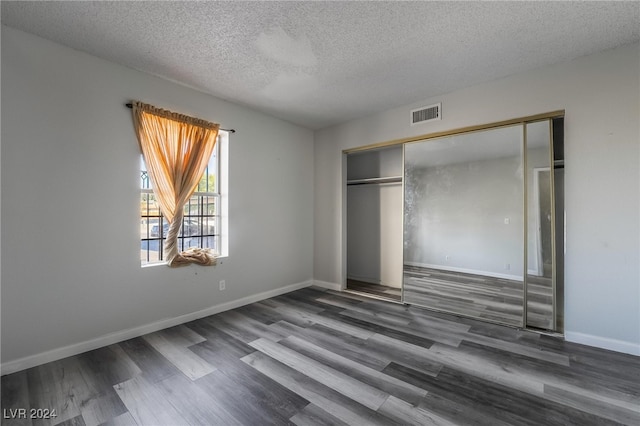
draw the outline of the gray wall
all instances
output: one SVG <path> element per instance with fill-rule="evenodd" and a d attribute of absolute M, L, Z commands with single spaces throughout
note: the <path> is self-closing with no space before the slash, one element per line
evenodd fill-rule
<path fill-rule="evenodd" d="M 2 26 L 2 362 L 7 362 L 197 311 L 289 285 L 308 282 L 312 279 L 313 245 L 313 132 L 173 83 L 114 64 L 10 28 Z M 238 130 L 230 139 L 229 214 L 229 257 L 216 267 L 140 267 L 139 214 L 139 151 L 132 124 L 131 112 L 123 103 L 135 98 L 168 109 L 208 119 Z M 218 291 L 218 281 L 226 279 L 226 291 Z"/>
<path fill-rule="evenodd" d="M 314 279 L 330 283 L 339 283 L 344 270 L 345 247 L 343 239 L 342 150 L 374 143 L 565 109 L 565 193 L 567 229 L 565 288 L 566 337 L 570 340 L 640 354 L 640 212 L 640 127 L 638 121 L 640 114 L 640 45 L 636 43 L 555 65 L 485 83 L 362 118 L 316 132 L 314 154 L 315 166 Z M 415 126 L 408 126 L 409 110 L 442 101 L 442 120 Z"/>

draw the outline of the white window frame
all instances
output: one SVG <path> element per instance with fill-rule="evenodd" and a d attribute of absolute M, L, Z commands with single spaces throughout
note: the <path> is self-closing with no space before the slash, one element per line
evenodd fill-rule
<path fill-rule="evenodd" d="M 215 178 L 216 186 L 213 192 L 194 192 L 192 197 L 199 197 L 203 196 L 214 197 L 216 206 L 215 223 L 215 245 L 217 249 L 214 254 L 219 258 L 228 256 L 228 160 L 229 132 L 220 130 L 218 136 L 218 140 L 211 156 L 216 155 L 216 160 L 217 173 Z M 160 233 L 158 237 L 150 237 L 150 225 L 146 224 L 146 233 L 145 238 L 141 235 L 139 240 L 141 244 L 141 250 L 140 261 L 142 267 L 161 265 L 166 265 L 166 260 L 144 260 L 142 256 L 142 250 L 149 252 L 149 244 L 153 241 L 157 241 L 161 247 L 164 243 L 161 224 L 163 223 L 162 214 L 159 212 L 158 221 L 158 226 Z M 153 194 L 152 188 L 140 188 L 140 195 L 145 194 Z M 145 217 L 139 211 L 141 225 Z M 142 248 L 144 241 L 147 241 L 147 249 Z M 194 237 L 207 238 L 202 235 L 194 235 Z M 159 247 L 159 257 L 163 253 Z"/>

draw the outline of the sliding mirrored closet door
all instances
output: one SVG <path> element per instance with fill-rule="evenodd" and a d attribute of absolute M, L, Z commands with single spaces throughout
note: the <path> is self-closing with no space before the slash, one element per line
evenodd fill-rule
<path fill-rule="evenodd" d="M 523 131 L 521 125 L 517 125 L 405 144 L 404 239 L 404 302 L 434 309 L 516 326 L 522 325 L 524 277 L 523 154 Z"/>
<path fill-rule="evenodd" d="M 527 189 L 526 193 L 527 239 L 526 309 L 524 322 L 527 327 L 558 331 L 563 329 L 562 312 L 564 240 L 564 173 L 562 119 L 547 120 L 526 124 L 526 151 Z"/>
<path fill-rule="evenodd" d="M 404 144 L 403 302 L 436 310 L 508 325 L 558 331 L 561 327 L 560 291 L 559 284 L 561 252 L 557 250 L 558 242 L 562 242 L 563 217 L 555 213 L 562 208 L 562 194 L 553 190 L 562 178 L 552 148 L 554 131 L 563 123 L 545 120 L 531 123 L 523 123 L 408 143 Z"/>

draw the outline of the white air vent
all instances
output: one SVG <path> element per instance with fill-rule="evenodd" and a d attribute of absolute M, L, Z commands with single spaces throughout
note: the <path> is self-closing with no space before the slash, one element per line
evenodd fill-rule
<path fill-rule="evenodd" d="M 416 109 L 410 111 L 411 117 L 411 125 L 419 124 L 437 120 L 441 120 L 441 103 L 440 103 L 429 106 L 423 107 Z"/>

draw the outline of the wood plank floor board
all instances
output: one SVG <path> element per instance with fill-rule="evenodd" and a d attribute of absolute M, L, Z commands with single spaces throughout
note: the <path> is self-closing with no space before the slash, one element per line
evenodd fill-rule
<path fill-rule="evenodd" d="M 267 338 L 273 341 L 278 341 L 283 337 L 276 333 L 272 332 L 267 325 L 253 319 L 238 312 L 232 311 L 228 311 L 218 315 L 218 317 L 224 321 L 235 330 L 240 330 L 246 334 L 243 335 L 250 336 L 248 335 L 255 336 L 246 342 L 247 343 L 259 337 Z M 226 333 L 231 327 L 224 327 Z"/>
<path fill-rule="evenodd" d="M 299 318 L 310 321 L 304 327 L 310 326 L 314 324 L 320 324 L 325 326 L 354 336 L 362 339 L 366 339 L 373 333 L 361 327 L 351 325 L 348 321 L 343 321 L 338 313 L 325 310 L 318 313 L 308 311 L 298 305 L 294 306 L 290 306 L 270 298 L 269 302 L 277 309 L 286 315 L 293 316 L 299 316 Z"/>
<path fill-rule="evenodd" d="M 622 407 L 628 407 L 640 412 L 640 407 L 637 390 L 637 384 L 631 384 L 626 381 L 616 380 L 612 382 L 610 377 L 593 374 L 586 381 L 584 376 L 570 367 L 541 361 L 529 357 L 495 348 L 481 345 L 471 342 L 464 342 L 460 349 L 466 355 L 480 359 L 490 359 L 492 363 L 484 363 L 486 367 L 493 368 L 498 365 L 503 372 L 509 372 L 510 379 L 516 376 L 512 372 L 527 378 L 526 384 L 540 389 L 547 385 L 556 386 L 566 390 L 572 390 L 585 396 L 589 396 L 606 401 L 610 401 Z M 628 388 L 630 384 L 634 389 Z"/>
<path fill-rule="evenodd" d="M 416 354 L 415 347 L 424 352 L 427 347 L 411 345 L 402 340 L 397 340 L 384 335 L 375 334 L 366 340 L 358 339 L 320 325 L 316 325 L 306 329 L 305 333 L 297 335 L 335 353 L 380 371 L 386 367 L 391 361 L 412 366 L 429 374 L 437 374 L 442 365 L 429 360 Z"/>
<path fill-rule="evenodd" d="M 463 339 L 467 342 L 471 342 L 476 344 L 490 347 L 504 351 L 533 358 L 544 361 L 566 366 L 570 365 L 569 357 L 567 355 L 548 350 L 544 350 L 543 348 L 535 348 L 523 345 L 489 337 L 469 334 Z"/>
<path fill-rule="evenodd" d="M 208 393 L 195 383 L 182 375 L 175 375 L 169 377 L 158 383 L 158 387 L 163 396 L 176 408 L 183 420 L 183 424 L 196 425 L 226 425 L 231 426 L 243 424 L 226 410 L 225 406 L 217 401 Z"/>
<path fill-rule="evenodd" d="M 430 382 L 435 375 L 429 375 L 407 366 L 391 362 L 384 372 L 406 382 L 411 383 L 417 386 L 429 387 L 432 391 L 425 396 L 419 405 L 423 406 L 431 412 L 437 413 L 444 418 L 450 420 L 455 424 L 466 425 L 504 426 L 513 424 L 497 418 L 495 415 L 488 414 L 484 412 L 485 406 L 481 404 L 479 408 L 474 408 L 475 402 L 470 403 L 467 401 L 446 399 L 441 393 L 433 392 L 433 388 L 425 384 Z"/>
<path fill-rule="evenodd" d="M 412 326 L 412 328 L 418 328 L 430 330 L 437 330 L 444 333 L 448 333 L 454 335 L 458 335 L 467 333 L 471 327 L 467 325 L 455 323 L 449 320 L 445 321 L 439 319 L 432 316 L 419 315 L 415 315 L 408 324 Z"/>
<path fill-rule="evenodd" d="M 253 303 L 252 305 L 248 305 L 237 308 L 236 311 L 265 325 L 270 325 L 280 320 L 281 319 L 280 315 L 276 314 L 271 314 L 267 311 L 263 309 L 258 309 Z M 193 322 L 198 322 L 197 320 Z"/>
<path fill-rule="evenodd" d="M 309 312 L 318 313 L 328 309 L 330 310 L 334 310 L 337 308 L 332 306 L 328 306 L 315 300 L 310 300 L 306 297 L 296 294 L 287 294 L 276 297 L 273 300 L 302 308 Z"/>
<path fill-rule="evenodd" d="M 347 426 L 349 425 L 321 408 L 312 403 L 311 403 L 289 420 L 297 426 Z"/>
<path fill-rule="evenodd" d="M 533 418 L 544 418 L 545 424 L 554 425 L 575 424 L 574 422 L 587 425 L 612 424 L 607 420 L 598 416 L 594 416 L 582 410 L 572 410 L 565 406 L 543 398 L 523 392 L 519 392 L 489 381 L 473 377 L 446 366 L 437 377 L 428 376 L 397 365 L 391 365 L 386 371 L 390 374 L 400 377 L 408 378 L 426 389 L 430 395 L 437 395 L 448 400 L 456 406 L 473 407 L 474 411 L 483 413 L 483 417 L 496 418 L 509 424 L 537 425 L 539 421 Z M 507 393 L 509 398 L 504 398 Z"/>
<path fill-rule="evenodd" d="M 350 425 L 366 425 L 385 426 L 399 424 L 366 407 L 308 376 L 281 363 L 261 352 L 257 352 L 242 358 L 244 362 L 311 402 L 342 421 Z"/>
<path fill-rule="evenodd" d="M 9 424 L 11 419 L 11 424 L 18 426 L 31 426 L 32 422 L 30 416 L 25 416 L 19 419 L 17 410 L 21 409 L 30 410 L 29 390 L 26 369 L 9 375 L 3 376 L 0 385 L 0 398 L 2 409 L 2 414 L 1 425 Z"/>
<path fill-rule="evenodd" d="M 381 390 L 390 395 L 394 395 L 413 404 L 417 404 L 426 394 L 424 390 L 376 370 L 362 365 L 357 362 L 341 356 L 331 351 L 312 344 L 302 339 L 293 336 L 278 342 L 282 345 L 342 373 L 346 374 L 361 382 Z"/>
<path fill-rule="evenodd" d="M 454 426 L 455 424 L 448 420 L 434 413 L 398 398 L 391 396 L 381 407 L 379 411 L 382 414 L 400 423 L 408 425 L 415 425 Z"/>
<path fill-rule="evenodd" d="M 177 326 L 171 327 L 160 331 L 159 333 L 161 334 L 174 345 L 186 347 L 205 341 L 206 339 L 188 327 L 184 324 L 182 324 Z"/>
<path fill-rule="evenodd" d="M 277 322 L 279 320 L 285 320 L 290 323 L 300 327 L 305 327 L 315 324 L 310 318 L 303 317 L 295 311 L 285 311 L 279 310 L 277 306 L 270 304 L 268 300 L 251 304 L 255 309 L 262 311 L 266 315 L 273 317 L 273 322 Z"/>
<path fill-rule="evenodd" d="M 282 321 L 269 326 L 277 330 L 287 337 L 294 336 L 302 338 L 320 347 L 330 350 L 339 355 L 362 364 L 364 366 L 378 370 L 382 370 L 387 364 L 389 360 L 376 354 L 372 354 L 369 350 L 366 341 L 321 325 L 316 325 L 303 329 Z"/>
<path fill-rule="evenodd" d="M 44 425 L 53 425 L 71 419 L 80 415 L 79 401 L 89 399 L 92 395 L 82 377 L 75 357 L 70 357 L 32 368 L 27 370 L 29 397 L 31 408 L 38 408 L 55 410 L 57 417 L 53 419 L 33 419 L 32 424 L 37 426 Z"/>
<path fill-rule="evenodd" d="M 433 359 L 428 351 L 428 347 L 416 345 L 402 340 L 395 339 L 386 335 L 378 334 L 374 334 L 367 342 L 367 346 L 372 352 L 380 354 L 394 363 L 408 366 L 429 375 L 437 375 L 442 367 L 442 363 Z"/>
<path fill-rule="evenodd" d="M 348 375 L 338 371 L 299 353 L 276 343 L 271 342 L 266 339 L 259 339 L 251 343 L 252 346 L 261 352 L 299 372 L 300 372 L 368 408 L 376 411 L 384 402 L 389 394 L 362 382 Z"/>
<path fill-rule="evenodd" d="M 437 377 L 430 379 L 434 387 L 429 391 L 441 395 L 445 395 L 461 403 L 474 404 L 478 407 L 490 407 L 488 412 L 497 417 L 515 424 L 538 424 L 538 420 L 532 420 L 534 416 L 544 419 L 545 424 L 552 425 L 578 424 L 585 425 L 615 424 L 602 417 L 593 415 L 583 410 L 572 408 L 545 398 L 523 392 L 519 392 L 485 380 L 468 376 L 451 368 L 445 368 Z M 509 391 L 509 398 L 504 398 L 505 391 Z"/>
<path fill-rule="evenodd" d="M 151 383 L 155 383 L 168 377 L 175 374 L 181 374 L 179 370 L 166 358 L 162 355 L 141 337 L 136 338 L 121 342 L 118 344 L 133 362 L 139 367 L 144 378 Z"/>
<path fill-rule="evenodd" d="M 378 320 L 384 322 L 401 325 L 408 325 L 413 319 L 403 315 L 397 315 L 393 313 L 381 311 L 377 311 L 370 309 L 365 305 L 363 306 L 344 304 L 340 306 L 336 306 L 336 302 L 332 302 L 331 299 L 319 299 L 322 300 L 327 300 L 326 306 L 327 305 L 331 306 L 332 310 L 337 313 L 356 313 L 361 316 L 370 317 L 374 321 Z"/>
<path fill-rule="evenodd" d="M 252 330 L 240 324 L 236 323 L 228 317 L 226 318 L 220 315 L 216 315 L 216 316 L 203 319 L 204 323 L 219 330 L 244 343 L 248 343 L 259 338 L 261 334 L 256 330 Z"/>
<path fill-rule="evenodd" d="M 85 380 L 90 383 L 96 393 L 100 393 L 101 390 L 139 375 L 141 372 L 140 368 L 135 364 L 118 344 L 114 344 L 109 346 L 86 352 L 76 357 L 81 373 L 85 376 Z"/>
<path fill-rule="evenodd" d="M 370 337 L 374 334 L 382 334 L 393 338 L 425 347 L 431 346 L 435 341 L 424 336 L 427 334 L 422 332 L 417 332 L 399 327 L 391 326 L 385 326 L 377 324 L 366 319 L 361 319 L 339 314 L 325 312 L 320 314 L 343 322 L 355 328 L 360 328 L 369 332 L 366 338 Z M 444 340 L 449 343 L 459 343 L 458 339 L 450 338 Z"/>
<path fill-rule="evenodd" d="M 345 309 L 349 309 L 353 307 L 356 307 L 364 303 L 362 300 L 357 300 L 335 295 L 328 292 L 320 296 L 316 300 L 317 302 Z"/>
<path fill-rule="evenodd" d="M 194 354 L 186 347 L 174 343 L 170 340 L 162 333 L 157 332 L 143 336 L 145 340 L 173 364 L 184 374 L 192 380 L 195 380 L 213 372 L 215 368 Z"/>
<path fill-rule="evenodd" d="M 545 385 L 544 392 L 547 398 L 573 408 L 591 413 L 599 417 L 602 417 L 619 423 L 640 425 L 640 409 L 635 411 L 627 408 L 617 406 L 608 402 L 593 398 L 584 396 L 552 385 Z M 637 402 L 640 404 L 640 397 Z"/>
<path fill-rule="evenodd" d="M 480 411 L 473 406 L 452 401 L 437 394 L 429 393 L 418 406 L 433 412 L 437 413 L 442 417 L 449 420 L 454 424 L 464 426 L 512 426 L 518 423 L 507 422 L 498 418 L 492 414 Z"/>
<path fill-rule="evenodd" d="M 114 389 L 127 408 L 138 425 L 178 425 L 184 422 L 183 418 L 173 405 L 164 396 L 158 387 L 154 384 L 147 382 L 141 375 L 124 382 L 114 385 Z"/>
<path fill-rule="evenodd" d="M 254 349 L 244 342 L 202 321 L 188 325 L 188 326 L 208 338 L 206 341 L 189 347 L 192 351 L 199 347 L 205 347 L 217 354 L 224 354 L 234 358 L 239 358 L 255 351 Z M 216 366 L 214 363 L 210 365 Z"/>
<path fill-rule="evenodd" d="M 80 409 L 83 420 L 86 426 L 96 426 L 108 421 L 111 419 L 127 412 L 127 408 L 112 387 L 108 387 L 101 393 L 89 400 L 82 401 L 80 405 Z"/>
<path fill-rule="evenodd" d="M 219 370 L 196 381 L 196 384 L 200 387 L 212 398 L 224 405 L 228 413 L 244 425 L 263 424 L 278 425 L 287 424 L 290 417 L 310 403 L 302 396 L 289 390 L 267 376 L 263 375 L 240 360 L 236 360 L 236 364 L 233 369 Z"/>
<path fill-rule="evenodd" d="M 307 288 L 240 308 L 1 377 L 3 409 L 56 408 L 56 419 L 2 419 L 2 425 L 70 425 L 153 426 L 196 425 L 345 425 L 443 424 L 495 426 L 514 425 L 599 425 L 640 423 L 640 358 L 563 341 L 559 336 L 543 335 L 413 306 L 323 289 Z M 495 315 L 492 304 L 475 307 L 485 315 Z M 545 297 L 546 283 L 542 282 L 536 296 Z M 497 283 L 509 296 L 509 282 Z"/>
<path fill-rule="evenodd" d="M 108 421 L 101 424 L 100 426 L 140 426 L 136 422 L 132 415 L 128 411 L 123 414 L 113 418 Z"/>
<path fill-rule="evenodd" d="M 86 425 L 82 416 L 83 415 L 80 415 L 73 418 L 56 424 L 56 426 L 86 426 Z"/>

